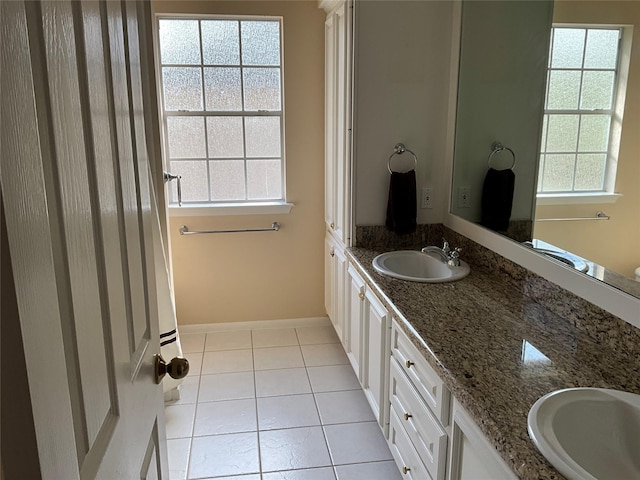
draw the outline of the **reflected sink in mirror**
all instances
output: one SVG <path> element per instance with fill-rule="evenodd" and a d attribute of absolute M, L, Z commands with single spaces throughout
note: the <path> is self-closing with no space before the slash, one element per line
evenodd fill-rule
<path fill-rule="evenodd" d="M 552 392 L 542 397 L 533 405 L 528 416 L 528 432 L 534 443 L 547 460 L 561 473 L 570 480 L 640 479 L 640 395 L 615 390 L 592 388 L 573 388 Z"/>
<path fill-rule="evenodd" d="M 409 281 L 427 283 L 437 283 L 450 282 L 462 279 L 468 275 L 470 271 L 469 265 L 465 261 L 460 261 L 460 266 L 454 267 L 448 265 L 441 259 L 428 253 L 411 250 L 400 250 L 381 254 L 375 257 L 372 262 L 373 267 L 377 272 L 387 276 Z"/>

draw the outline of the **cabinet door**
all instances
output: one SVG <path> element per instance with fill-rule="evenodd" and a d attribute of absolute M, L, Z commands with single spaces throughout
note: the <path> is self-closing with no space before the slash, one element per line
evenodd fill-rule
<path fill-rule="evenodd" d="M 388 373 L 390 357 L 389 347 L 390 335 L 390 321 L 388 311 L 371 291 L 367 290 L 365 294 L 365 340 L 366 350 L 365 354 L 366 360 L 364 371 L 365 372 L 363 385 L 367 398 L 378 421 L 386 435 L 388 428 L 388 420 L 389 402 L 387 393 L 388 389 Z"/>
<path fill-rule="evenodd" d="M 363 383 L 363 331 L 365 296 L 365 285 L 364 281 L 355 269 L 350 265 L 348 269 L 347 302 L 348 343 L 345 349 L 353 369 L 361 383 Z"/>
<path fill-rule="evenodd" d="M 334 277 L 333 282 L 334 287 L 333 292 L 334 299 L 333 304 L 334 315 L 332 321 L 335 330 L 344 347 L 346 338 L 345 320 L 347 315 L 346 308 L 346 287 L 347 267 L 348 265 L 345 254 L 344 249 L 336 242 L 333 259 L 333 273 Z"/>
<path fill-rule="evenodd" d="M 330 234 L 327 234 L 325 238 L 325 274 L 324 278 L 325 280 L 324 299 L 326 312 L 330 319 L 335 318 L 334 305 L 334 292 L 335 264 L 334 260 L 335 254 L 335 241 Z"/>

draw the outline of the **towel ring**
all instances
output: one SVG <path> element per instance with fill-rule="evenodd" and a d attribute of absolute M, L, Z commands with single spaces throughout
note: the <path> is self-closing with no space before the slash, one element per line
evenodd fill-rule
<path fill-rule="evenodd" d="M 406 148 L 403 143 L 397 143 L 394 148 L 394 152 L 389 156 L 388 163 L 388 169 L 389 173 L 394 173 L 391 168 L 391 162 L 392 158 L 396 155 L 401 155 L 406 152 L 410 153 L 413 157 L 414 161 L 414 168 L 417 168 L 417 157 L 414 152 Z"/>
<path fill-rule="evenodd" d="M 514 152 L 511 148 L 505 146 L 499 142 L 496 141 L 491 144 L 492 151 L 488 157 L 487 163 L 489 168 L 491 168 L 491 161 L 494 155 L 502 151 L 506 150 L 511 153 L 512 159 L 512 165 L 508 168 L 512 171 L 516 163 L 516 156 Z"/>

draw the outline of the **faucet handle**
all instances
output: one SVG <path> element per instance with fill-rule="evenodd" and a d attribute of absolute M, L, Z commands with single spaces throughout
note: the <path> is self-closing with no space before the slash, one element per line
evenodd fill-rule
<path fill-rule="evenodd" d="M 446 263 L 450 266 L 452 266 L 456 267 L 460 266 L 460 253 L 462 249 L 458 247 L 456 248 L 450 252 L 449 257 L 449 261 Z"/>
<path fill-rule="evenodd" d="M 442 251 L 446 254 L 448 255 L 450 252 L 451 250 L 448 242 L 444 237 L 442 238 L 443 244 Z"/>

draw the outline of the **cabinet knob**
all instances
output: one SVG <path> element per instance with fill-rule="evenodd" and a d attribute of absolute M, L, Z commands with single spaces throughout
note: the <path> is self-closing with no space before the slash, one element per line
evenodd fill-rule
<path fill-rule="evenodd" d="M 332 230 L 335 229 L 335 224 L 332 222 L 330 225 L 330 227 Z"/>
<path fill-rule="evenodd" d="M 403 474 L 406 474 L 412 470 L 406 466 L 403 466 L 402 470 Z"/>
<path fill-rule="evenodd" d="M 405 421 L 408 421 L 410 417 L 411 418 L 412 418 L 412 414 L 408 413 L 404 413 L 404 417 Z"/>
<path fill-rule="evenodd" d="M 361 291 L 358 295 L 360 299 L 360 300 L 364 300 L 365 298 L 365 294 L 362 292 Z"/>
<path fill-rule="evenodd" d="M 335 252 L 333 249 L 330 253 L 330 256 L 333 257 L 335 256 Z"/>
<path fill-rule="evenodd" d="M 415 363 L 409 360 L 407 360 L 406 363 L 406 367 L 409 368 L 414 365 L 415 365 Z"/>

